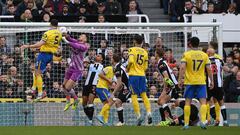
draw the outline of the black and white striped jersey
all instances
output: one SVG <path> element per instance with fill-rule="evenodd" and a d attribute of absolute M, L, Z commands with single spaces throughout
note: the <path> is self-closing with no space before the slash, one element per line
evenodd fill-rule
<path fill-rule="evenodd" d="M 93 63 L 95 64 L 91 64 L 90 63 L 88 72 L 87 77 L 85 82 L 85 86 L 90 85 L 97 85 L 98 80 L 98 76 L 99 74 L 103 69 L 103 65 L 100 63 Z"/>
<path fill-rule="evenodd" d="M 167 72 L 168 75 L 172 82 L 176 85 L 178 84 L 177 80 L 175 76 L 172 71 L 172 70 L 168 65 L 166 61 L 166 59 L 165 61 L 162 57 L 160 60 L 159 58 L 158 65 L 157 66 L 158 70 L 163 77 L 163 73 L 166 72 Z"/>
<path fill-rule="evenodd" d="M 211 56 L 210 58 L 209 56 L 210 62 L 210 64 L 211 70 L 213 74 L 214 86 L 219 87 L 223 87 L 223 67 L 224 63 L 222 59 L 217 58 L 213 56 Z"/>
<path fill-rule="evenodd" d="M 125 86 L 123 87 L 128 87 L 128 77 L 129 79 L 127 72 L 126 71 L 126 67 L 125 69 L 124 64 L 123 66 L 121 62 L 119 63 L 117 63 L 114 69 L 114 73 L 116 77 L 116 78 L 121 77 L 122 81 Z"/>

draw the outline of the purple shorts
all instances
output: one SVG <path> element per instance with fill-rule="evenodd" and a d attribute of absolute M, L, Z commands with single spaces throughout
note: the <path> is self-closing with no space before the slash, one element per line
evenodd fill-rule
<path fill-rule="evenodd" d="M 65 78 L 63 79 L 70 80 L 70 79 L 73 80 L 75 82 L 79 80 L 79 79 L 82 75 L 82 72 L 78 70 L 74 69 L 68 68 L 66 72 L 65 73 Z"/>

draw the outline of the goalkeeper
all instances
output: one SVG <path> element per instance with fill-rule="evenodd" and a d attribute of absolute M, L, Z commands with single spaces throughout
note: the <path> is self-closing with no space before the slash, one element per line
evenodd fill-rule
<path fill-rule="evenodd" d="M 33 79 L 32 92 L 35 93 L 37 88 L 38 91 L 38 95 L 36 99 L 33 101 L 38 101 L 46 97 L 46 92 L 43 92 L 43 83 L 42 74 L 45 72 L 47 64 L 51 62 L 52 62 L 53 56 L 57 51 L 59 46 L 62 39 L 62 35 L 60 31 L 57 29 L 58 25 L 58 20 L 54 19 L 52 19 L 50 23 L 51 28 L 43 34 L 42 39 L 38 42 L 32 45 L 25 45 L 21 46 L 21 49 L 22 51 L 27 48 L 40 48 L 40 52 L 37 58 L 35 66 L 35 71 L 33 75 Z"/>
<path fill-rule="evenodd" d="M 71 105 L 73 110 L 76 110 L 77 106 L 79 102 L 78 97 L 73 89 L 73 88 L 78 80 L 82 75 L 83 70 L 84 70 L 83 62 L 85 51 L 86 53 L 89 47 L 87 43 L 87 37 L 84 33 L 80 35 L 78 40 L 75 39 L 70 37 L 67 33 L 66 35 L 67 32 L 65 28 L 62 28 L 63 37 L 63 41 L 64 41 L 71 46 L 72 50 L 72 54 L 70 63 L 68 68 L 65 73 L 65 77 L 64 79 L 63 86 L 66 97 L 66 104 L 64 110 L 64 111 L 68 110 Z M 70 99 L 71 97 L 74 98 L 74 103 L 72 104 L 70 103 Z"/>

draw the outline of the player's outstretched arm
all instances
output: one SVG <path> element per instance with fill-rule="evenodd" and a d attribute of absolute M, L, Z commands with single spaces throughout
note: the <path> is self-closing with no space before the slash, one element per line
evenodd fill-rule
<path fill-rule="evenodd" d="M 21 46 L 21 50 L 23 50 L 27 48 L 39 48 L 46 43 L 42 40 L 32 45 L 23 45 Z"/>
<path fill-rule="evenodd" d="M 105 73 L 99 73 L 99 77 L 106 81 L 110 84 L 112 84 L 112 80 L 108 79 L 104 74 Z"/>

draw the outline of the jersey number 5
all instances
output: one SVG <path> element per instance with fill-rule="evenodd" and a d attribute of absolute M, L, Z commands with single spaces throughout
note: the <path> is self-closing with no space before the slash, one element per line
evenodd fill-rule
<path fill-rule="evenodd" d="M 59 36 L 56 36 L 54 42 L 54 44 L 58 44 Z"/>
<path fill-rule="evenodd" d="M 137 54 L 137 63 L 140 65 L 144 64 L 143 63 L 143 59 L 144 55 Z"/>
<path fill-rule="evenodd" d="M 198 71 L 200 68 L 203 62 L 203 60 L 192 60 L 193 62 L 193 71 Z"/>

